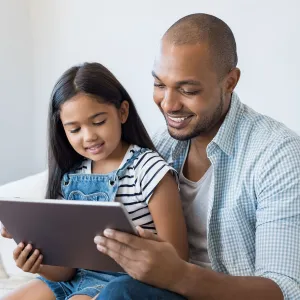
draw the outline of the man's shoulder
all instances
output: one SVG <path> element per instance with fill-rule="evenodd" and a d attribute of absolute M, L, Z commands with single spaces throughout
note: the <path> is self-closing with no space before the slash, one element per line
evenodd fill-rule
<path fill-rule="evenodd" d="M 267 116 L 261 114 L 244 105 L 243 113 L 239 123 L 235 138 L 236 151 L 237 157 L 242 159 L 243 164 L 245 167 L 245 161 L 249 162 L 248 166 L 260 172 L 262 170 L 268 169 L 272 174 L 275 168 L 272 164 L 278 163 L 277 169 L 286 170 L 293 168 L 297 165 L 300 165 L 300 136 L 285 125 Z M 295 161 L 299 159 L 299 163 Z"/>
<path fill-rule="evenodd" d="M 256 145 L 260 145 L 261 147 L 274 145 L 275 146 L 279 146 L 283 143 L 286 143 L 287 140 L 294 140 L 296 143 L 300 141 L 300 136 L 294 132 L 282 123 L 268 116 L 259 113 L 250 108 L 246 105 L 244 105 L 243 117 L 240 122 L 239 131 L 240 134 L 247 134 L 249 139 L 253 141 Z"/>
<path fill-rule="evenodd" d="M 236 151 L 244 150 L 247 146 L 247 153 L 250 150 L 259 150 L 276 142 L 277 144 L 281 143 L 290 138 L 295 140 L 299 139 L 299 135 L 298 135 L 283 124 L 268 116 L 262 114 L 258 112 L 241 102 L 237 94 L 233 92 L 230 109 L 217 135 L 216 140 L 227 150 L 232 150 L 233 147 L 237 147 Z"/>
<path fill-rule="evenodd" d="M 169 155 L 170 156 L 172 149 L 178 142 L 178 141 L 171 137 L 167 129 L 168 128 L 163 127 L 158 130 L 152 135 L 152 140 L 156 149 L 158 153 L 164 157 L 164 159 L 168 159 Z"/>

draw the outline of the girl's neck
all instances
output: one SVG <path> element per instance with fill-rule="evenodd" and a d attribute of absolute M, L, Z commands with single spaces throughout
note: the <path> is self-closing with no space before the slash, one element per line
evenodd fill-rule
<path fill-rule="evenodd" d="M 99 174 L 106 174 L 111 172 L 119 168 L 129 147 L 129 144 L 123 141 L 121 141 L 114 151 L 105 159 L 100 161 L 93 161 L 92 164 L 92 173 Z"/>

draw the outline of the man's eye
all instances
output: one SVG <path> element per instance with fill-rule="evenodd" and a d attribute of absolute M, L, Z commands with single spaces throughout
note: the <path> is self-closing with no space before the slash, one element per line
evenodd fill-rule
<path fill-rule="evenodd" d="M 187 95 L 195 95 L 199 94 L 200 91 L 196 90 L 198 91 L 188 91 L 182 90 L 183 93 Z"/>
<path fill-rule="evenodd" d="M 70 130 L 70 133 L 75 133 L 79 132 L 80 128 L 78 128 Z"/>
<path fill-rule="evenodd" d="M 154 86 L 159 88 L 163 88 L 166 87 L 162 84 L 158 83 L 154 83 Z"/>
<path fill-rule="evenodd" d="M 106 120 L 103 121 L 94 123 L 92 124 L 96 126 L 100 126 L 104 124 L 105 124 Z"/>

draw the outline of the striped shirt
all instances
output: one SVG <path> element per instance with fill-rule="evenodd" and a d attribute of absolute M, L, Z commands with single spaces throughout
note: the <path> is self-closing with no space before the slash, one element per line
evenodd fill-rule
<path fill-rule="evenodd" d="M 136 157 L 132 164 L 127 167 L 123 176 L 119 178 L 119 185 L 115 201 L 123 203 L 131 217 L 131 218 L 135 225 L 156 232 L 154 223 L 148 207 L 149 202 L 156 187 L 169 170 L 170 171 L 175 174 L 174 169 L 172 169 L 158 153 L 152 150 L 147 150 Z M 92 160 L 84 160 L 83 162 L 76 171 L 76 173 L 83 174 L 92 174 Z M 132 157 L 135 152 L 141 149 L 139 146 L 131 145 L 128 149 L 120 166 L 119 169 L 123 167 L 128 160 Z"/>
<path fill-rule="evenodd" d="M 233 93 L 229 112 L 218 132 L 206 149 L 207 155 L 210 160 L 213 170 L 212 186 L 213 190 L 212 196 L 208 203 L 207 232 L 209 258 L 215 271 L 236 276 L 259 276 L 268 278 L 276 282 L 281 289 L 285 299 L 293 300 L 300 299 L 300 137 L 282 124 L 266 116 L 259 114 L 247 106 L 241 103 L 237 95 Z M 154 142 L 160 154 L 179 172 L 184 164 L 185 155 L 191 141 L 179 141 L 172 139 L 165 129 L 154 137 Z"/>

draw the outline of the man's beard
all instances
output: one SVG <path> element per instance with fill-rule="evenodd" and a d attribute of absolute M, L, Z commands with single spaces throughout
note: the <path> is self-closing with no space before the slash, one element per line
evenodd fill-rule
<path fill-rule="evenodd" d="M 168 131 L 170 135 L 171 136 L 175 139 L 177 140 L 184 141 L 192 139 L 202 135 L 202 134 L 206 133 L 210 130 L 221 120 L 223 112 L 224 104 L 224 97 L 222 92 L 219 104 L 211 116 L 203 116 L 203 117 L 199 123 L 192 129 L 190 133 L 185 134 L 178 134 L 171 131 L 173 130 L 168 127 Z"/>

